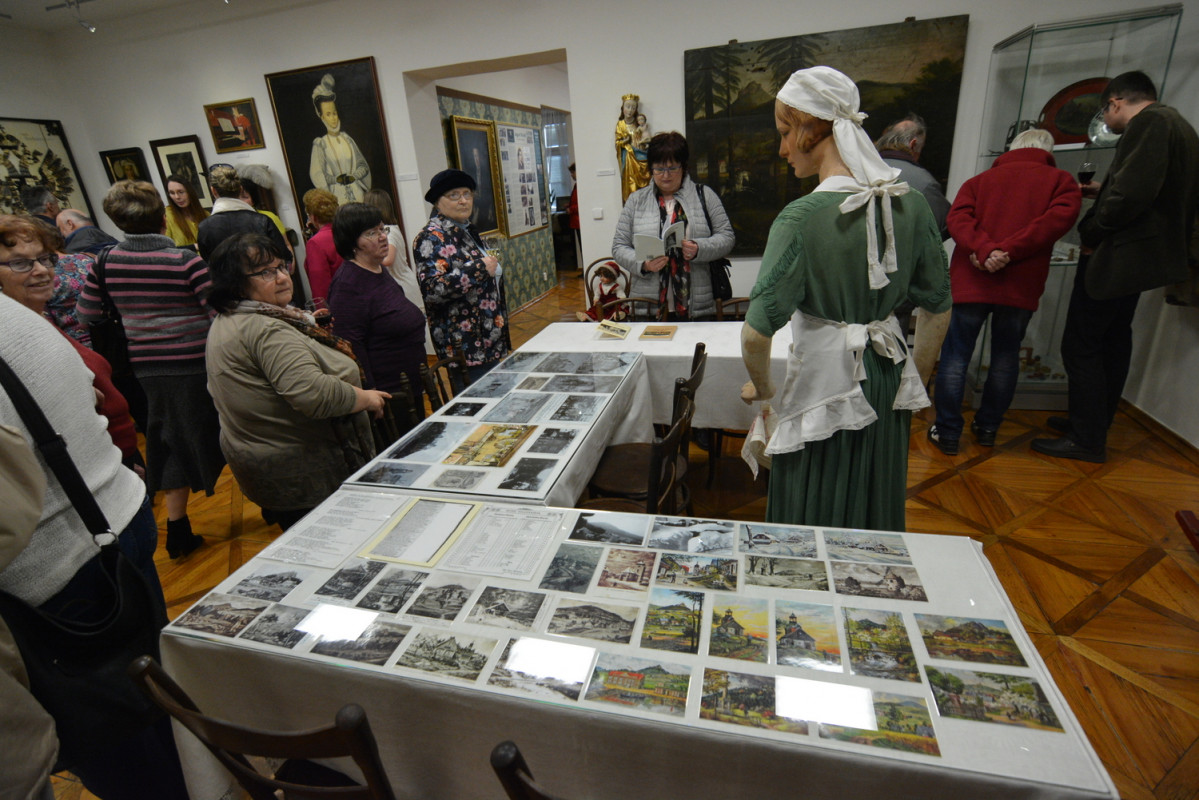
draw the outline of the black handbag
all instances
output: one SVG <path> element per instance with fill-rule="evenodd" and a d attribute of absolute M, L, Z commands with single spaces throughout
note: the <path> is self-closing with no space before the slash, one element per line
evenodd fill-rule
<path fill-rule="evenodd" d="M 113 246 L 109 246 L 99 253 L 95 262 L 94 271 L 101 301 L 101 317 L 88 325 L 93 350 L 105 358 L 111 366 L 114 375 L 131 375 L 131 368 L 126 334 L 120 314 L 106 287 L 105 271 L 106 259 Z"/>
<path fill-rule="evenodd" d="M 732 298 L 731 274 L 731 263 L 728 258 L 723 257 L 709 262 L 710 277 L 714 299 L 718 301 L 725 301 Z M 710 233 L 712 228 L 705 197 L 705 186 L 701 184 L 697 186 L 701 207 Z"/>
<path fill-rule="evenodd" d="M 88 599 L 100 611 L 92 621 L 82 622 L 36 608 L 8 593 L 0 590 L 0 614 L 10 629 L 24 662 L 32 694 L 54 719 L 60 746 L 55 770 L 68 769 L 82 759 L 112 749 L 112 744 L 141 730 L 163 715 L 127 676 L 126 668 L 138 656 L 148 654 L 159 659 L 158 634 L 167 622 L 165 608 L 137 567 L 119 551 L 116 537 L 66 449 L 65 441 L 55 432 L 32 396 L 6 362 L 0 357 L 0 380 L 46 461 L 99 546 L 98 565 L 104 588 L 99 596 Z"/>

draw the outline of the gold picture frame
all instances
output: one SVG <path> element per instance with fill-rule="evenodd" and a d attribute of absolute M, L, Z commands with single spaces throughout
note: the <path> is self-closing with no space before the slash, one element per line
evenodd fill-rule
<path fill-rule="evenodd" d="M 500 168 L 495 121 L 452 116 L 450 122 L 458 168 L 470 174 L 475 180 L 477 185 L 474 212 L 472 218 L 481 235 L 496 234 L 508 235 L 508 222 L 505 210 L 503 177 Z"/>

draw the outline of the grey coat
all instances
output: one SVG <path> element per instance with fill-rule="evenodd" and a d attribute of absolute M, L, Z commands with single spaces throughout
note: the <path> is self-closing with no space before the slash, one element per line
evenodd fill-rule
<path fill-rule="evenodd" d="M 708 263 L 730 253 L 735 243 L 733 228 L 719 198 L 711 188 L 704 186 L 705 197 L 711 228 L 705 220 L 696 184 L 686 175 L 676 195 L 683 207 L 687 220 L 686 237 L 698 245 L 698 255 L 691 263 L 690 319 L 709 318 L 716 314 Z M 618 220 L 612 246 L 613 257 L 631 276 L 629 295 L 658 298 L 663 273 L 642 273 L 642 263 L 636 258 L 633 242 L 634 234 L 659 236 L 661 232 L 661 219 L 656 188 L 652 182 L 649 186 L 642 188 L 629 197 Z"/>

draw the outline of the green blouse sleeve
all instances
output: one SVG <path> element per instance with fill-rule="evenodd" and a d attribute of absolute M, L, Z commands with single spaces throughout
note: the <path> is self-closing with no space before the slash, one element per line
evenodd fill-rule
<path fill-rule="evenodd" d="M 807 273 L 804 264 L 804 245 L 800 231 L 804 213 L 804 204 L 802 199 L 787 206 L 774 221 L 769 234 L 757 282 L 750 295 L 751 301 L 745 321 L 758 333 L 768 336 L 785 326 L 806 295 Z"/>
<path fill-rule="evenodd" d="M 908 296 L 911 301 L 920 307 L 931 312 L 937 313 L 949 310 L 952 304 L 948 261 L 937 224 L 931 212 L 925 215 L 926 223 L 914 238 L 915 249 L 915 263 L 908 289 Z"/>

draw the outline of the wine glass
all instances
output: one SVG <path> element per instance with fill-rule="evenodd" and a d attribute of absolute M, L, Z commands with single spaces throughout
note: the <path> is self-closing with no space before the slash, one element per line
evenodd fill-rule
<path fill-rule="evenodd" d="M 1077 176 L 1080 184 L 1085 185 L 1091 182 L 1096 172 L 1096 167 L 1094 163 L 1088 161 L 1081 164 L 1078 171 Z"/>

